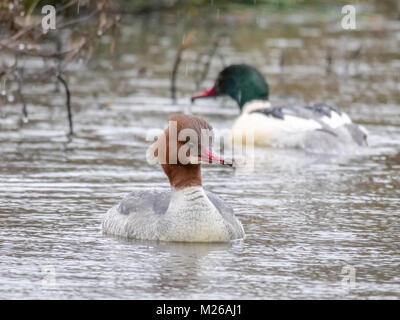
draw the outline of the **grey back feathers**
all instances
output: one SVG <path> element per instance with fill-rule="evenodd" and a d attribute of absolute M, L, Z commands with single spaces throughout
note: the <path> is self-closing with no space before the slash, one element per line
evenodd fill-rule
<path fill-rule="evenodd" d="M 171 198 L 171 190 L 159 190 L 143 190 L 132 192 L 125 196 L 118 206 L 118 212 L 124 215 L 128 215 L 134 212 L 148 211 L 150 209 L 154 213 L 160 215 L 165 214 L 168 208 Z M 205 190 L 206 194 L 209 199 L 213 204 L 221 215 L 230 217 L 230 215 L 234 216 L 233 208 L 227 205 L 218 197 L 209 191 Z M 196 200 L 195 198 L 190 200 Z"/>
<path fill-rule="evenodd" d="M 142 190 L 138 191 L 132 192 L 125 196 L 118 206 L 118 212 L 124 215 L 128 215 L 133 212 L 143 212 L 150 211 L 158 215 L 165 214 L 168 208 L 171 197 L 171 193 L 164 190 Z"/>
<path fill-rule="evenodd" d="M 283 106 L 269 107 L 252 111 L 253 112 L 261 113 L 269 117 L 272 117 L 276 119 L 285 120 L 285 116 L 290 116 L 314 121 L 320 125 L 320 128 L 315 130 L 326 133 L 337 138 L 341 138 L 347 135 L 358 145 L 363 146 L 367 145 L 367 135 L 365 129 L 353 123 L 347 115 L 342 111 L 338 107 L 324 103 L 314 103 L 304 106 Z"/>

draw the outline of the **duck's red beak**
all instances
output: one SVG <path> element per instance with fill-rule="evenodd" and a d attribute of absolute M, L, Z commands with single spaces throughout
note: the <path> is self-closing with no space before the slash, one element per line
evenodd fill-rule
<path fill-rule="evenodd" d="M 204 98 L 212 97 L 216 97 L 217 95 L 215 91 L 215 87 L 212 87 L 212 88 L 199 93 L 195 94 L 191 97 L 191 100 L 192 102 L 197 99 Z"/>
<path fill-rule="evenodd" d="M 231 166 L 232 168 L 233 164 L 234 163 L 228 162 L 224 159 L 213 154 L 211 149 L 205 148 L 204 147 L 202 158 L 202 160 L 208 163 L 215 163 L 223 165 Z"/>

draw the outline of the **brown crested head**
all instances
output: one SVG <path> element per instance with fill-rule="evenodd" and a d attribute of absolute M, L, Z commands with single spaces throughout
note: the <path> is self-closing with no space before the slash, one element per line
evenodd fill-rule
<path fill-rule="evenodd" d="M 189 115 L 178 114 L 171 116 L 168 127 L 162 135 L 158 139 L 155 154 L 164 171 L 168 177 L 172 187 L 179 189 L 192 186 L 202 186 L 201 171 L 201 162 L 225 164 L 224 160 L 213 155 L 211 149 L 213 137 L 212 126 L 206 121 L 200 117 Z"/>

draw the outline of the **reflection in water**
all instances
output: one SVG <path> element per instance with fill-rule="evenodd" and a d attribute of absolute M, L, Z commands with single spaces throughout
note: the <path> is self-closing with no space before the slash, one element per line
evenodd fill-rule
<path fill-rule="evenodd" d="M 157 282 L 154 286 L 156 291 L 163 292 L 168 296 L 168 292 L 177 290 L 180 291 L 189 288 L 195 288 L 198 283 L 208 283 L 212 280 L 206 270 L 218 268 L 220 264 L 220 260 L 224 258 L 225 253 L 231 246 L 231 244 L 181 244 L 175 243 L 173 244 L 163 243 L 156 246 L 157 254 L 163 255 L 167 254 L 168 258 L 159 266 L 159 277 Z"/>
<path fill-rule="evenodd" d="M 355 121 L 364 125 L 370 132 L 370 147 L 348 155 L 318 155 L 297 150 L 256 149 L 255 168 L 239 166 L 235 169 L 205 166 L 203 178 L 205 187 L 233 206 L 246 231 L 247 239 L 229 244 L 183 244 L 128 241 L 101 235 L 100 222 L 104 213 L 131 190 L 169 186 L 160 168 L 148 165 L 145 158 L 147 129 L 162 128 L 171 114 L 188 110 L 190 93 L 194 90 L 195 59 L 214 30 L 199 30 L 197 41 L 185 53 L 188 73 L 180 74 L 178 80 L 179 96 L 177 105 L 171 105 L 168 92 L 171 62 L 175 54 L 175 41 L 181 41 L 185 26 L 167 25 L 161 28 L 154 19 L 137 19 L 122 29 L 121 54 L 113 70 L 107 60 L 99 58 L 95 68 L 70 74 L 76 133 L 72 141 L 67 141 L 64 108 L 47 108 L 47 101 L 53 97 L 53 88 L 38 89 L 26 87 L 26 94 L 37 98 L 28 123 L 19 128 L 19 109 L 5 104 L 0 109 L 0 297 L 5 298 L 224 298 L 399 298 L 400 143 L 399 84 L 398 21 L 376 33 L 362 28 L 351 34 L 332 28 L 330 24 L 308 23 L 305 30 L 300 20 L 283 19 L 277 24 L 242 25 L 239 30 L 233 27 L 219 49 L 226 63 L 251 62 L 268 77 L 275 104 L 309 101 L 326 101 L 342 107 Z M 218 130 L 229 128 L 238 114 L 237 107 L 228 99 L 195 102 L 191 112 L 204 117 Z M 346 72 L 347 58 L 353 49 L 345 44 L 353 41 L 364 48 L 358 67 Z M 343 46 L 335 46 L 331 75 L 326 77 L 326 45 L 343 38 Z M 342 270 L 356 268 L 356 284 L 352 289 L 342 285 Z M 213 59 L 204 87 L 210 85 L 221 67 L 221 61 Z M 46 286 L 47 270 L 54 270 L 54 284 Z M 285 48 L 285 68 L 279 68 L 279 54 Z"/>

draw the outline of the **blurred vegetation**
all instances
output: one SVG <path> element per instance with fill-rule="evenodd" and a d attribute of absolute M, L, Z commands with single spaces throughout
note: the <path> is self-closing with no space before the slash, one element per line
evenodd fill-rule
<path fill-rule="evenodd" d="M 61 85 L 64 89 L 69 127 L 68 136 L 73 135 L 73 127 L 71 103 L 71 96 L 67 72 L 70 64 L 80 61 L 88 62 L 104 36 L 107 35 L 112 37 L 109 46 L 109 54 L 113 58 L 119 31 L 121 16 L 115 11 L 111 0 L 86 1 L 80 0 L 54 1 L 20 1 L 16 0 L 0 3 L 0 105 L 4 103 L 20 103 L 22 107 L 21 111 L 23 123 L 28 121 L 28 102 L 23 88 L 27 85 L 45 85 L 51 83 L 55 84 L 55 91 L 58 92 Z M 44 28 L 41 12 L 37 12 L 44 4 L 56 4 L 56 12 L 57 24 L 50 28 Z M 42 60 L 43 64 L 41 68 L 26 67 L 26 62 L 32 59 Z"/>
<path fill-rule="evenodd" d="M 228 9 L 229 8 L 250 6 L 252 7 L 265 6 L 273 6 L 279 8 L 291 7 L 308 4 L 312 4 L 317 5 L 326 3 L 326 0 L 117 0 L 114 2 L 120 2 L 123 6 L 129 10 L 157 10 L 174 8 L 175 9 L 192 7 L 194 8 L 198 7 L 199 8 L 206 6 L 214 6 Z M 67 1 L 55 0 L 25 0 L 24 3 L 27 8 L 37 3 L 40 7 L 44 5 L 50 4 L 55 6 Z M 92 2 L 89 0 L 81 0 L 82 4 Z M 7 0 L 4 2 L 15 2 L 15 0 Z M 346 1 L 335 1 L 340 2 L 346 3 Z"/>
<path fill-rule="evenodd" d="M 124 5 L 131 10 L 139 10 L 143 11 L 147 10 L 174 9 L 197 8 L 197 9 L 214 7 L 215 8 L 230 10 L 228 9 L 240 9 L 266 7 L 273 9 L 281 10 L 297 8 L 303 6 L 313 5 L 316 6 L 325 5 L 329 2 L 325 0 L 148 0 L 120 0 Z M 337 1 L 329 1 L 330 3 L 337 4 L 348 4 L 348 1 L 335 0 Z"/>
<path fill-rule="evenodd" d="M 90 63 L 93 57 L 108 55 L 112 66 L 124 48 L 119 49 L 120 24 L 127 17 L 125 27 L 131 27 L 133 19 L 140 18 L 147 23 L 152 18 L 160 23 L 154 29 L 161 34 L 165 26 L 172 25 L 177 27 L 172 41 L 177 50 L 172 70 L 171 85 L 171 95 L 174 101 L 176 97 L 176 81 L 183 52 L 189 44 L 197 51 L 196 64 L 199 76 L 196 80 L 196 88 L 200 87 L 208 72 L 211 59 L 215 56 L 224 64 L 223 58 L 218 52 L 219 43 L 226 35 L 239 32 L 243 24 L 256 24 L 270 18 L 273 23 L 280 31 L 283 27 L 281 17 L 290 16 L 307 17 L 305 24 L 309 22 L 309 12 L 321 23 L 331 20 L 338 21 L 341 6 L 349 4 L 348 0 L 327 1 L 323 0 L 1 0 L 0 5 L 0 104 L 5 103 L 21 104 L 23 120 L 28 121 L 28 112 L 29 96 L 24 93 L 24 86 L 54 83 L 56 92 L 64 86 L 69 120 L 69 135 L 73 133 L 68 74 L 74 64 Z M 372 23 L 386 20 L 379 15 L 400 20 L 400 0 L 365 0 L 353 2 L 364 9 L 357 13 L 357 19 Z M 50 30 L 44 34 L 41 23 L 43 5 L 52 5 L 56 7 L 57 21 L 57 30 Z M 189 36 L 197 32 L 197 37 L 207 35 L 206 48 L 191 42 Z M 25 62 L 31 59 L 42 60 L 44 68 L 29 68 Z M 236 47 L 247 51 L 251 49 L 248 42 L 242 40 L 248 36 L 244 33 Z M 285 53 L 283 48 L 280 53 L 280 65 L 284 64 Z M 142 47 L 146 48 L 146 37 L 142 36 L 137 40 L 145 42 Z M 217 33 L 212 34 L 211 30 L 217 23 Z M 361 48 L 355 48 L 355 54 L 359 55 Z M 258 29 L 265 35 L 265 29 Z M 331 59 L 329 51 L 327 62 Z M 143 28 L 149 28 L 145 23 Z"/>
<path fill-rule="evenodd" d="M 366 0 L 349 2 L 348 0 L 337 0 L 333 1 L 319 0 L 114 0 L 113 5 L 120 13 L 133 14 L 146 14 L 159 11 L 179 11 L 188 12 L 193 15 L 197 15 L 212 10 L 220 10 L 224 13 L 234 11 L 256 11 L 261 9 L 276 12 L 294 11 L 307 9 L 318 10 L 351 4 L 369 6 L 373 6 L 376 13 L 381 13 L 392 16 L 396 19 L 400 19 L 400 1 L 396 0 L 387 0 L 383 1 L 377 0 Z M 67 0 L 3 0 L 0 6 L 8 6 L 9 3 L 23 2 L 26 10 L 32 7 L 40 8 L 46 4 L 50 4 L 56 7 L 69 2 Z M 79 0 L 83 7 L 89 7 L 93 8 L 100 1 L 96 0 Z M 65 14 L 72 14 L 76 13 L 76 9 L 66 10 Z"/>

